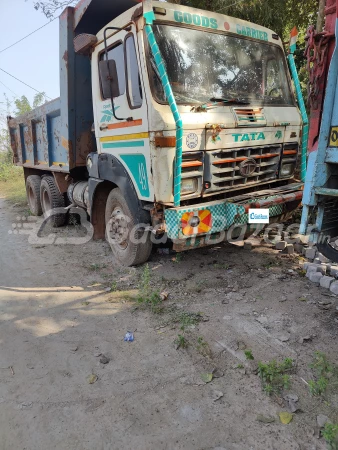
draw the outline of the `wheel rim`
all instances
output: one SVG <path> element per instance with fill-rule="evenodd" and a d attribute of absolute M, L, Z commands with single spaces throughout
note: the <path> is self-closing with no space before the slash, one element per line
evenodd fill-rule
<path fill-rule="evenodd" d="M 47 212 L 51 210 L 51 202 L 47 191 L 45 190 L 44 189 L 42 196 L 42 204 L 44 212 Z"/>
<path fill-rule="evenodd" d="M 128 246 L 128 223 L 127 218 L 123 212 L 122 208 L 118 206 L 112 211 L 110 219 L 108 223 L 108 232 L 109 240 L 115 245 L 122 250 L 126 250 Z"/>

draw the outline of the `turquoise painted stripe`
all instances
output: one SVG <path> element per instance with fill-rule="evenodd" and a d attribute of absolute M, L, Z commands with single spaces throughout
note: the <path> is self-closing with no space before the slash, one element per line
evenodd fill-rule
<path fill-rule="evenodd" d="M 145 29 L 147 37 L 161 80 L 162 85 L 175 121 L 176 127 L 176 149 L 174 171 L 174 206 L 179 208 L 181 197 L 181 180 L 182 164 L 183 142 L 183 124 L 169 80 L 163 59 L 151 26 L 152 21 L 148 19 L 146 14 L 144 14 L 146 21 Z"/>
<path fill-rule="evenodd" d="M 114 142 L 102 143 L 103 148 L 123 148 L 140 147 L 144 147 L 144 141 L 116 141 L 118 142 Z"/>
<path fill-rule="evenodd" d="M 308 142 L 309 124 L 308 118 L 303 97 L 296 67 L 293 54 L 288 54 L 288 60 L 290 68 L 296 91 L 297 98 L 302 118 L 303 124 L 302 143 L 301 162 L 300 173 L 301 177 L 301 181 L 305 182 L 306 171 L 307 157 Z"/>

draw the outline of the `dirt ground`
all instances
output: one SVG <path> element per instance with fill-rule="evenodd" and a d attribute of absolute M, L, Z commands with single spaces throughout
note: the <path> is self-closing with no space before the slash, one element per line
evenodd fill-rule
<path fill-rule="evenodd" d="M 324 352 L 333 364 L 337 357 L 337 299 L 308 281 L 299 270 L 299 257 L 282 255 L 269 246 L 257 246 L 251 251 L 227 244 L 193 251 L 177 256 L 154 253 L 149 261 L 150 279 L 148 287 L 151 291 L 168 292 L 170 297 L 152 309 L 135 301 L 140 280 L 145 274 L 145 267 L 124 269 L 114 264 L 107 243 L 91 242 L 80 245 L 52 245 L 30 244 L 26 235 L 13 233 L 13 225 L 24 212 L 0 199 L 0 343 L 0 450 L 94 450 L 129 449 L 319 450 L 327 448 L 323 438 L 318 439 L 317 414 L 326 414 L 333 422 L 338 423 L 338 390 L 317 397 L 310 395 L 308 381 L 315 378 L 310 366 L 315 351 Z M 258 361 L 268 362 L 274 359 L 280 362 L 292 357 L 293 367 L 290 373 L 290 387 L 280 394 L 269 396 L 263 391 L 257 368 Z M 278 414 L 288 409 L 283 397 L 288 392 L 300 397 L 291 424 L 281 424 Z M 134 342 L 123 342 L 126 331 L 134 331 Z M 259 421 L 259 416 L 274 418 L 270 424 Z M 188 346 L 177 348 L 178 334 Z M 103 354 L 110 360 L 106 365 L 100 362 Z M 246 350 L 253 355 L 254 360 L 247 360 Z"/>

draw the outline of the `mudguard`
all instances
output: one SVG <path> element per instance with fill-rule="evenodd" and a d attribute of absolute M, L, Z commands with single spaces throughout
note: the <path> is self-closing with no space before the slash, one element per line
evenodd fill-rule
<path fill-rule="evenodd" d="M 89 192 L 90 212 L 92 216 L 93 205 L 95 197 L 95 193 L 98 186 L 105 181 L 113 182 L 122 192 L 131 212 L 132 212 L 135 223 L 149 223 L 150 220 L 149 211 L 144 210 L 142 202 L 138 198 L 134 185 L 128 173 L 120 161 L 112 155 L 108 154 L 99 154 L 92 158 L 92 165 L 89 171 Z"/>

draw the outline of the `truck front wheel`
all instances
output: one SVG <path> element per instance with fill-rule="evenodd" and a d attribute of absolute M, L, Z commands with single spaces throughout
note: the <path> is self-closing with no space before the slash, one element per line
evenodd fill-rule
<path fill-rule="evenodd" d="M 36 216 L 42 216 L 42 208 L 41 204 L 40 195 L 41 177 L 38 175 L 29 175 L 26 180 L 26 191 L 28 203 L 31 213 Z"/>
<path fill-rule="evenodd" d="M 59 211 L 53 211 L 54 209 L 59 208 L 64 208 L 65 206 L 64 198 L 58 189 L 56 185 L 52 176 L 45 176 L 41 182 L 40 194 L 42 209 L 45 217 L 48 217 L 50 214 L 50 222 L 53 227 L 60 227 L 64 225 L 66 221 L 66 212 Z"/>
<path fill-rule="evenodd" d="M 147 261 L 150 255 L 152 248 L 152 243 L 150 237 L 150 232 L 146 231 L 142 228 L 137 226 L 126 201 L 124 198 L 120 189 L 116 188 L 111 191 L 107 200 L 105 214 L 106 232 L 106 236 L 115 257 L 123 266 L 131 266 L 141 264 Z"/>

